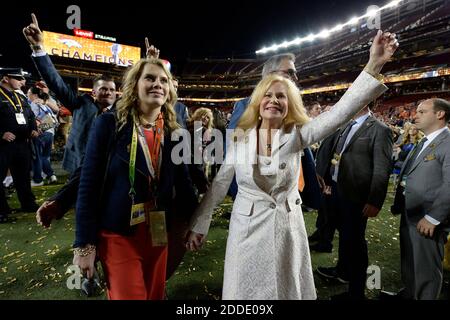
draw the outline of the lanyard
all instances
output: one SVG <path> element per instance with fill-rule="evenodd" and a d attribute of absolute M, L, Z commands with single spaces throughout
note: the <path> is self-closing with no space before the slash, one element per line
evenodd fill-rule
<path fill-rule="evenodd" d="M 162 155 L 160 152 L 163 136 L 163 130 L 164 122 L 161 116 L 159 117 L 156 123 L 154 141 L 155 146 L 152 148 L 147 143 L 145 136 L 135 122 L 133 125 L 133 131 L 131 148 L 130 152 L 129 173 L 129 178 L 131 187 L 129 193 L 134 203 L 134 197 L 136 193 L 134 188 L 135 176 L 135 167 L 138 139 L 143 151 L 148 169 L 151 177 L 150 183 L 153 194 L 156 190 L 156 186 L 158 182 L 159 175 L 159 171 Z M 150 156 L 150 148 L 152 152 Z"/>
<path fill-rule="evenodd" d="M 18 104 L 20 107 L 20 111 L 18 111 L 17 106 L 8 95 L 4 92 L 2 88 L 0 88 L 0 91 L 3 95 L 11 104 L 14 108 L 17 114 L 17 112 L 23 113 L 23 107 L 21 101 L 15 92 L 13 90 L 13 93 L 15 97 L 18 102 Z"/>

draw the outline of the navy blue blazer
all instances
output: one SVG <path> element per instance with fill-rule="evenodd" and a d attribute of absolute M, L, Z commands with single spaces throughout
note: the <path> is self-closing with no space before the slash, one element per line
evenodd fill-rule
<path fill-rule="evenodd" d="M 81 166 L 89 135 L 89 131 L 99 110 L 93 99 L 90 95 L 86 94 L 80 96 L 71 88 L 67 85 L 58 73 L 48 55 L 32 58 L 37 69 L 51 91 L 55 93 L 57 99 L 67 108 L 72 112 L 73 118 L 70 132 L 65 149 L 63 161 L 63 168 L 72 174 L 77 168 Z"/>
<path fill-rule="evenodd" d="M 130 189 L 129 174 L 129 162 L 132 133 L 132 126 L 129 122 L 115 134 L 116 123 L 114 114 L 108 113 L 98 117 L 91 131 L 82 168 L 76 208 L 76 236 L 74 247 L 83 246 L 87 244 L 96 244 L 99 230 L 106 230 L 125 235 L 133 234 L 136 227 L 130 227 L 131 200 L 128 194 Z M 198 204 L 186 164 L 175 165 L 171 159 L 171 153 L 174 146 L 177 142 L 170 141 L 170 134 L 165 134 L 162 150 L 162 160 L 159 183 L 157 188 L 158 192 L 156 197 L 159 209 L 166 211 L 167 224 L 169 227 L 171 219 L 183 219 L 180 214 L 187 217 L 191 215 Z M 136 192 L 135 203 L 147 202 L 150 198 L 149 189 L 149 179 L 150 175 L 145 160 L 145 156 L 139 144 L 136 159 L 135 188 Z M 111 149 L 109 167 L 106 169 L 109 151 Z M 101 192 L 106 170 L 106 175 L 103 192 Z"/>

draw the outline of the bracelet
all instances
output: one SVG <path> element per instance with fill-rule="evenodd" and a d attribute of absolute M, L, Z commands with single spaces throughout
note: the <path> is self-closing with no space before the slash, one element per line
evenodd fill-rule
<path fill-rule="evenodd" d="M 78 247 L 73 249 L 74 253 L 76 256 L 85 257 L 89 255 L 94 252 L 95 252 L 96 248 L 96 246 L 94 245 L 90 245 L 90 244 L 84 247 Z"/>

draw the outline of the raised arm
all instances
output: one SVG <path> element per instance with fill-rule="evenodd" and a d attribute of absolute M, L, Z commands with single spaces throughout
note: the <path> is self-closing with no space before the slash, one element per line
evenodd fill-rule
<path fill-rule="evenodd" d="M 334 107 L 329 111 L 323 113 L 310 122 L 302 126 L 299 131 L 302 146 L 305 147 L 321 140 L 335 131 L 350 120 L 359 111 L 386 91 L 387 87 L 380 82 L 380 77 L 379 73 L 386 62 L 390 60 L 392 56 L 398 47 L 398 42 L 395 35 L 388 32 L 383 33 L 379 30 L 373 41 L 370 51 L 370 56 L 369 61 L 362 72 Z"/>
<path fill-rule="evenodd" d="M 55 94 L 58 100 L 71 111 L 79 107 L 78 96 L 64 81 L 57 71 L 49 57 L 44 50 L 44 41 L 43 34 L 39 27 L 37 19 L 34 13 L 31 14 L 32 19 L 32 23 L 23 29 L 23 34 L 33 50 L 33 60 L 37 69 L 48 86 Z"/>

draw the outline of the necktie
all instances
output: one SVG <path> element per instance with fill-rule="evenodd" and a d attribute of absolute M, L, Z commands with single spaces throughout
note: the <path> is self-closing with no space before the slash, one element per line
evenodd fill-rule
<path fill-rule="evenodd" d="M 412 156 L 409 158 L 405 165 L 402 176 L 409 173 L 409 171 L 414 163 L 419 154 L 422 149 L 424 144 L 427 140 L 427 139 L 425 136 L 416 146 L 411 152 L 413 152 Z"/>
<path fill-rule="evenodd" d="M 335 152 L 333 153 L 340 155 L 342 151 L 349 133 L 350 132 L 353 125 L 357 123 L 355 122 L 357 121 L 353 120 L 351 121 L 350 121 L 342 133 L 339 137 L 336 147 Z M 330 169 L 330 173 L 332 177 L 334 175 L 335 167 L 337 166 L 333 165 L 332 165 Z"/>

